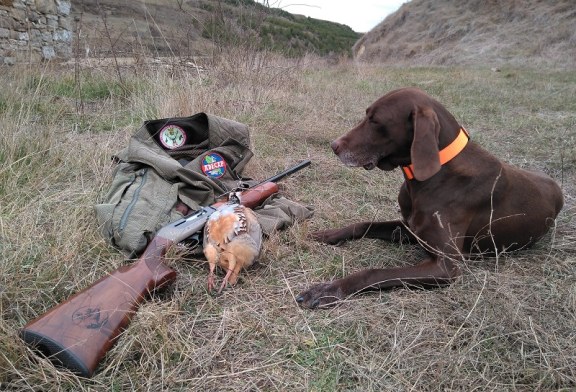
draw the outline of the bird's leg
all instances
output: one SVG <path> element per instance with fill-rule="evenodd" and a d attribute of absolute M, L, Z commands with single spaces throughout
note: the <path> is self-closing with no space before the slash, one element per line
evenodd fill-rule
<path fill-rule="evenodd" d="M 228 281 L 229 281 L 230 284 L 235 285 L 237 282 L 239 273 L 242 268 L 242 263 L 236 263 L 235 267 L 234 267 L 231 275 Z"/>
<path fill-rule="evenodd" d="M 236 266 L 236 259 L 234 255 L 230 253 L 227 254 L 228 267 L 227 272 L 224 278 L 220 288 L 218 292 L 219 294 L 227 285 L 228 281 L 234 270 Z"/>
<path fill-rule="evenodd" d="M 210 264 L 210 271 L 208 277 L 207 285 L 208 287 L 208 291 L 211 292 L 214 287 L 214 281 L 215 277 L 214 270 L 215 265 L 214 264 Z"/>
<path fill-rule="evenodd" d="M 209 293 L 214 287 L 215 274 L 214 273 L 215 268 L 218 257 L 216 249 L 212 245 L 207 245 L 205 249 L 205 254 L 207 258 L 209 265 L 209 272 L 207 284 Z"/>

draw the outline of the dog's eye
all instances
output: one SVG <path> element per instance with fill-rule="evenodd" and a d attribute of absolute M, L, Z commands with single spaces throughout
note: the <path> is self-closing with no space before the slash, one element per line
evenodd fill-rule
<path fill-rule="evenodd" d="M 370 115 L 368 118 L 369 123 L 375 124 L 378 122 L 375 119 L 373 115 Z"/>

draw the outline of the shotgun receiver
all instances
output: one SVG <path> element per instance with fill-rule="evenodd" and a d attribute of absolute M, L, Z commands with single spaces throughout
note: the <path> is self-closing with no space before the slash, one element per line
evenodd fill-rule
<path fill-rule="evenodd" d="M 176 272 L 164 263 L 163 259 L 169 247 L 193 235 L 202 230 L 209 217 L 221 203 L 216 203 L 193 213 L 160 229 L 136 262 L 119 268 L 27 324 L 21 329 L 20 336 L 27 344 L 56 364 L 84 377 L 91 377 L 100 362 L 107 352 L 114 344 L 119 335 L 127 326 L 140 305 L 152 291 L 165 287 L 176 279 Z M 237 193 L 240 203 L 250 208 L 256 207 L 273 194 L 278 192 L 277 181 L 307 166 L 312 162 L 307 160 L 244 191 Z"/>

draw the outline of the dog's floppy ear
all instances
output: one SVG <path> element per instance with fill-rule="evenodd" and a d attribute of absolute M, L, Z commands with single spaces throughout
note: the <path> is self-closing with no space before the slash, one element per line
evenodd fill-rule
<path fill-rule="evenodd" d="M 438 142 L 439 142 L 440 125 L 435 111 L 429 107 L 421 107 L 415 106 L 413 113 L 413 119 L 414 135 L 411 147 L 411 158 L 415 180 L 423 181 L 431 177 L 439 171 L 441 167 L 439 156 Z"/>

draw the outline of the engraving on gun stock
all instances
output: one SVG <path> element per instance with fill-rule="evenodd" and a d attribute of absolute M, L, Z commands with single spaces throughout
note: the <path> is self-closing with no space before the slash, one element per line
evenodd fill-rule
<path fill-rule="evenodd" d="M 90 306 L 84 306 L 75 310 L 72 316 L 72 320 L 74 324 L 87 329 L 100 329 L 108 322 L 109 316 L 108 312 L 102 312 L 99 306 L 94 307 Z"/>

